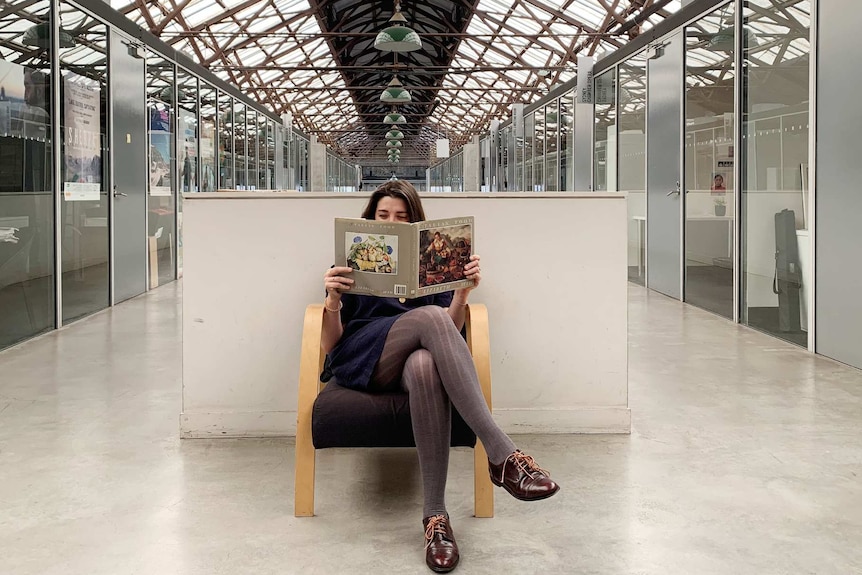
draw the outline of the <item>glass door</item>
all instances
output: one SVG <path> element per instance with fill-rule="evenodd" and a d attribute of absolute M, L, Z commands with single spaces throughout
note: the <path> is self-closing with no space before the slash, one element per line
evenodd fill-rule
<path fill-rule="evenodd" d="M 735 205 L 734 152 L 735 54 L 734 3 L 729 3 L 686 27 L 686 97 L 685 148 L 685 298 L 687 302 L 731 319 L 734 307 L 734 237 Z"/>

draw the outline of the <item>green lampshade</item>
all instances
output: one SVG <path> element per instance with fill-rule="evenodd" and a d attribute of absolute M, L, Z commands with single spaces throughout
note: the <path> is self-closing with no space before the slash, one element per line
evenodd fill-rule
<path fill-rule="evenodd" d="M 723 28 L 711 37 L 706 47 L 709 51 L 732 52 L 735 47 L 735 28 L 732 26 Z M 759 42 L 755 33 L 750 29 L 746 29 L 746 47 L 749 48 L 758 46 Z"/>
<path fill-rule="evenodd" d="M 50 45 L 49 38 L 50 40 L 51 31 L 49 23 L 44 22 L 30 27 L 24 33 L 22 37 L 22 43 L 25 45 L 47 49 Z M 61 29 L 59 43 L 61 48 L 69 48 L 75 46 L 74 38 L 67 32 Z"/>
<path fill-rule="evenodd" d="M 385 115 L 383 122 L 384 124 L 391 125 L 403 124 L 407 122 L 405 116 L 399 113 L 391 113 Z"/>
<path fill-rule="evenodd" d="M 401 151 L 396 149 L 393 149 L 389 150 L 388 156 L 393 157 L 400 157 L 401 153 Z"/>
<path fill-rule="evenodd" d="M 380 96 L 380 101 L 391 104 L 402 103 L 407 103 L 412 101 L 412 97 L 408 90 L 398 87 L 390 87 L 383 91 Z"/>
<path fill-rule="evenodd" d="M 404 138 L 404 134 L 400 130 L 394 129 L 386 133 L 385 138 L 388 140 L 400 140 Z"/>
<path fill-rule="evenodd" d="M 396 140 L 389 140 L 391 141 L 387 141 L 387 148 L 398 148 L 402 147 L 402 143 L 400 141 Z"/>
<path fill-rule="evenodd" d="M 383 51 L 400 52 L 409 52 L 421 49 L 422 45 L 420 37 L 417 33 L 410 28 L 405 26 L 395 25 L 386 28 L 377 35 L 374 42 L 374 47 L 379 50 Z"/>

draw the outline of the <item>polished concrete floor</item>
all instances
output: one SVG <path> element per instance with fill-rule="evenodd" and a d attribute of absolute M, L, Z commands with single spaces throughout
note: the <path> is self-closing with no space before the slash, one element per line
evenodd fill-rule
<path fill-rule="evenodd" d="M 630 289 L 630 402 L 634 424 L 631 436 L 522 436 L 515 439 L 564 485 L 560 495 L 544 502 L 520 503 L 498 490 L 495 519 L 472 519 L 471 452 L 462 449 L 453 454 L 448 492 L 449 507 L 463 559 L 457 573 L 596 574 L 862 574 L 862 373 L 632 285 Z M 420 485 L 413 450 L 327 450 L 318 454 L 317 518 L 293 518 L 293 444 L 291 440 L 178 440 L 178 415 L 181 410 L 179 285 L 172 284 L 84 321 L 0 353 L 0 574 L 85 575 L 430 573 L 423 564 Z"/>

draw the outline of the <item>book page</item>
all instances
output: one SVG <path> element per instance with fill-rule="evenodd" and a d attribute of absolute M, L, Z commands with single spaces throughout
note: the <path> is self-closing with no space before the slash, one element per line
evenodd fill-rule
<path fill-rule="evenodd" d="M 422 296 L 472 286 L 472 280 L 465 279 L 464 269 L 474 251 L 474 218 L 470 216 L 418 222 L 419 242 L 418 295 Z"/>
<path fill-rule="evenodd" d="M 335 218 L 335 265 L 351 267 L 354 271 L 351 277 L 355 282 L 350 292 L 354 293 L 387 297 L 416 297 L 414 263 L 416 251 L 414 227 L 410 224 L 406 223 L 344 218 Z"/>

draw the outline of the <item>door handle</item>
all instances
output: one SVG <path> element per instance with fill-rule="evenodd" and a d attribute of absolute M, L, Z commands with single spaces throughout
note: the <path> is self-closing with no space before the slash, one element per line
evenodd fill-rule
<path fill-rule="evenodd" d="M 676 188 L 673 190 L 669 191 L 666 195 L 668 197 L 675 194 L 680 196 L 681 190 L 680 183 L 678 180 L 676 183 Z"/>
<path fill-rule="evenodd" d="M 119 192 L 116 185 L 115 185 L 113 189 L 113 196 L 116 197 L 126 197 L 129 196 L 125 193 Z"/>

